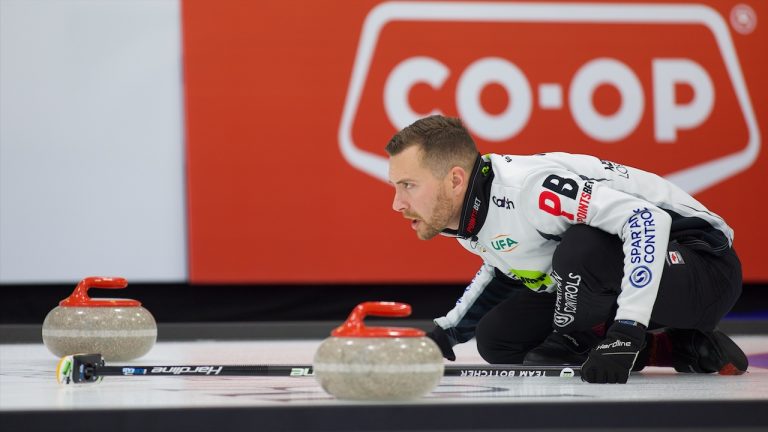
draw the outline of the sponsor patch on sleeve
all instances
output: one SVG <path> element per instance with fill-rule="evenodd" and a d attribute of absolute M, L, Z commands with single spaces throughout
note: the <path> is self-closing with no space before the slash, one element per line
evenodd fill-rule
<path fill-rule="evenodd" d="M 670 251 L 668 252 L 667 263 L 670 265 L 681 264 L 685 264 L 685 262 L 683 258 L 681 253 L 677 251 Z"/>

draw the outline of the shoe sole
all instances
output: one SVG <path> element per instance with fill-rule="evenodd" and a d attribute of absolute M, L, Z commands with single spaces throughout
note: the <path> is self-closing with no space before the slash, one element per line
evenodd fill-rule
<path fill-rule="evenodd" d="M 748 365 L 748 360 L 746 356 L 736 343 L 726 335 L 718 330 L 712 333 L 714 346 L 722 358 L 727 362 L 719 367 L 718 374 L 723 375 L 740 375 L 746 372 Z"/>

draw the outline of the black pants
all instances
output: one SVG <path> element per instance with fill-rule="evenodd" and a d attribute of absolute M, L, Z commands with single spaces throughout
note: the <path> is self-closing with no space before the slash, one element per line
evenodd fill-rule
<path fill-rule="evenodd" d="M 498 305 L 482 318 L 476 330 L 476 338 L 479 354 L 490 363 L 520 363 L 526 352 L 537 346 L 555 329 L 565 333 L 592 329 L 596 325 L 612 322 L 623 273 L 623 253 L 621 241 L 618 237 L 585 225 L 575 225 L 565 233 L 553 257 L 553 277 L 560 277 L 557 295 L 533 292 L 524 288 L 512 287 L 515 292 L 511 297 Z M 670 241 L 667 250 L 677 252 L 674 264 L 668 260 L 664 268 L 657 297 L 652 311 L 650 328 L 664 327 L 712 330 L 733 306 L 741 293 L 742 280 L 741 265 L 735 251 L 731 250 L 720 257 Z"/>

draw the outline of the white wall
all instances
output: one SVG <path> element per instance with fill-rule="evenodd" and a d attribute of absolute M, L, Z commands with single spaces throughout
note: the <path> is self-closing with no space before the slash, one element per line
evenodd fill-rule
<path fill-rule="evenodd" d="M 90 275 L 126 276 L 129 281 L 182 281 L 187 279 L 180 19 L 178 0 L 0 0 L 0 283 L 47 282 L 71 282 Z"/>

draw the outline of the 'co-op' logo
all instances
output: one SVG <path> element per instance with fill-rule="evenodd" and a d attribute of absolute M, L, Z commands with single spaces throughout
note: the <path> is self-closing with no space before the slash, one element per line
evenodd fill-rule
<path fill-rule="evenodd" d="M 538 113 L 561 110 L 568 112 L 579 133 L 597 143 L 614 143 L 636 134 L 642 119 L 650 114 L 651 137 L 658 143 L 675 143 L 681 132 L 698 128 L 708 121 L 718 105 L 716 84 L 730 81 L 734 107 L 740 109 L 748 140 L 740 149 L 693 166 L 684 167 L 666 176 L 690 193 L 695 193 L 746 169 L 754 162 L 760 147 L 759 131 L 735 50 L 725 21 L 715 10 L 703 5 L 552 3 L 393 2 L 380 4 L 368 14 L 363 27 L 339 130 L 340 148 L 346 160 L 357 169 L 386 182 L 388 159 L 354 142 L 353 126 L 362 111 L 367 128 L 370 115 L 384 116 L 392 130 L 397 130 L 428 114 L 442 113 L 441 105 L 450 104 L 475 136 L 489 142 L 507 142 L 522 133 Z M 677 32 L 704 28 L 715 41 L 715 56 L 723 62 L 717 64 L 719 82 L 713 82 L 713 67 L 689 56 L 686 49 L 638 55 L 631 60 L 619 50 L 584 44 L 583 50 L 593 54 L 566 72 L 566 77 L 556 78 L 557 62 L 544 72 L 535 69 L 536 63 L 546 62 L 548 56 L 542 53 L 536 60 L 526 62 L 520 51 L 522 45 L 536 43 L 529 37 L 538 27 L 555 24 L 577 35 L 579 31 L 608 46 L 618 24 L 634 29 L 674 28 Z M 448 29 L 441 38 L 438 26 L 449 26 L 458 23 L 480 23 L 488 28 L 509 30 L 508 39 L 516 41 L 489 51 L 481 48 L 490 45 L 488 37 L 473 42 L 477 47 L 456 55 L 454 45 L 443 46 L 434 42 L 452 34 Z M 434 26 L 409 35 L 409 46 L 418 46 L 419 50 L 409 51 L 400 44 L 380 56 L 389 60 L 376 63 L 377 52 L 387 49 L 381 35 L 386 26 L 390 34 L 410 25 Z M 491 112 L 482 104 L 483 92 L 492 84 L 501 87 L 510 100 L 504 109 Z M 604 86 L 613 88 L 621 101 L 615 112 L 604 113 L 594 105 L 594 94 Z M 432 94 L 450 94 L 450 101 L 436 99 L 432 107 L 414 106 L 413 93 L 425 89 Z M 375 95 L 379 108 L 370 109 L 371 103 L 360 101 L 366 93 Z M 689 88 L 687 100 L 677 92 L 683 88 Z M 592 33 L 605 32 L 601 38 L 593 38 Z M 700 42 L 690 37 L 690 46 Z M 431 39 L 422 34 L 437 35 Z"/>

